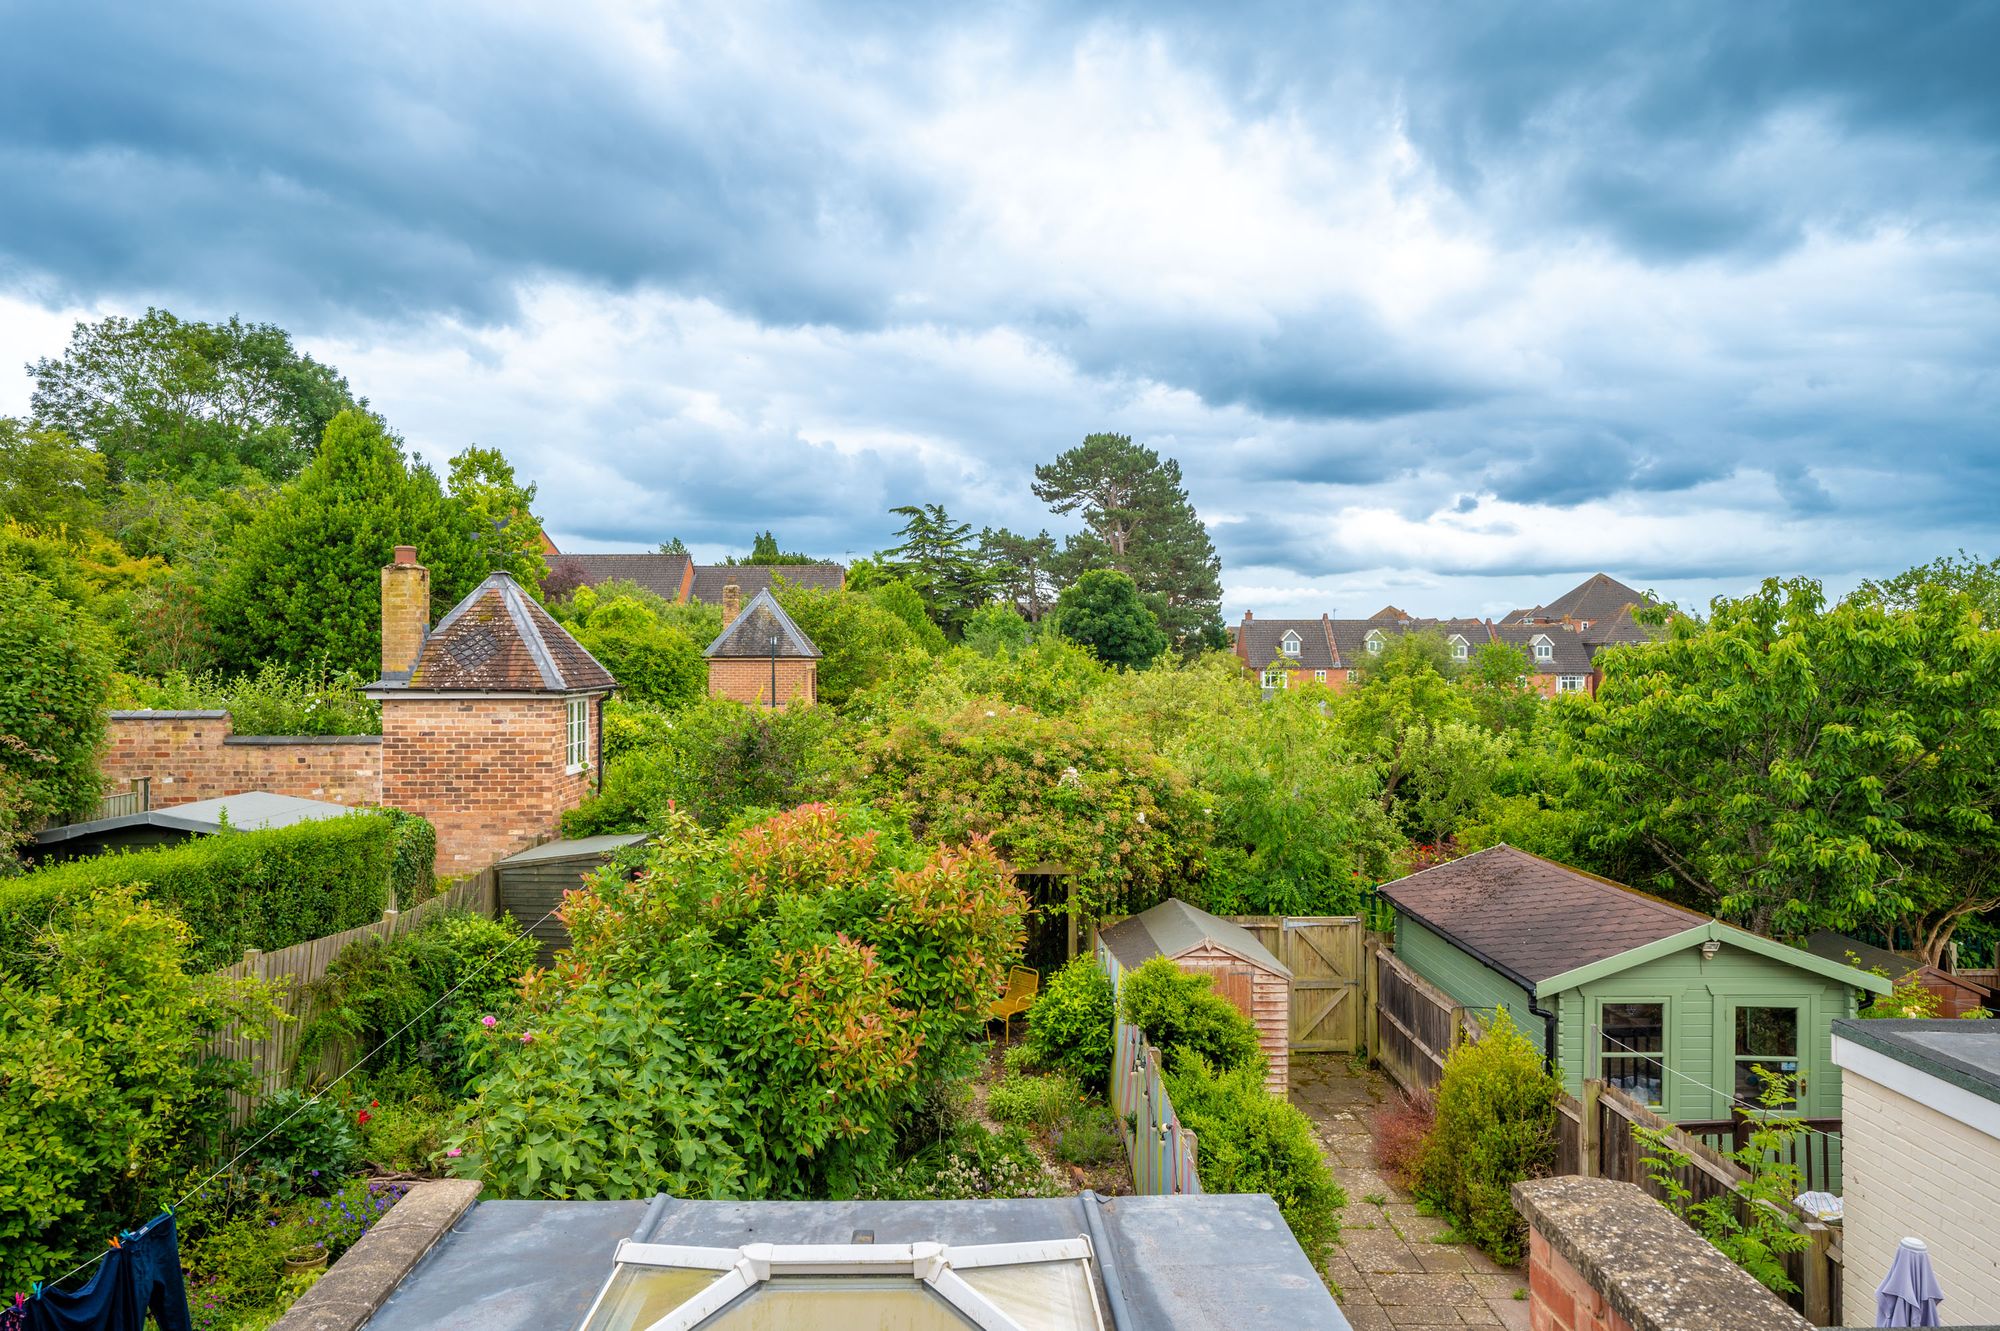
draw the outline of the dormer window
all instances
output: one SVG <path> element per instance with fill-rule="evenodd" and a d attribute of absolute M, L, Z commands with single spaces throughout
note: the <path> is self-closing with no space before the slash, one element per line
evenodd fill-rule
<path fill-rule="evenodd" d="M 1538 635 L 1532 641 L 1533 653 L 1535 660 L 1544 662 L 1553 660 L 1553 642 L 1547 635 Z"/>
<path fill-rule="evenodd" d="M 1295 658 L 1299 656 L 1301 649 L 1301 640 L 1297 632 L 1287 631 L 1282 637 L 1280 646 L 1283 655 Z"/>
<path fill-rule="evenodd" d="M 1384 650 L 1385 639 L 1379 630 L 1372 630 L 1366 635 L 1365 644 L 1367 652 L 1372 655 L 1378 655 Z"/>
<path fill-rule="evenodd" d="M 1466 662 L 1469 658 L 1469 644 L 1467 640 L 1458 634 L 1454 634 L 1448 639 L 1453 660 L 1459 662 Z"/>

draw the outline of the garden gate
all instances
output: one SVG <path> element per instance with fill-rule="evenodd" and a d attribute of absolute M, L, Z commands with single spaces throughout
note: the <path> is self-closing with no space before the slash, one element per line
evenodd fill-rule
<path fill-rule="evenodd" d="M 1250 932 L 1292 972 L 1290 1006 L 1290 1049 L 1295 1052 L 1352 1053 L 1362 1044 L 1363 924 L 1359 916 L 1305 917 L 1235 916 L 1226 918 Z"/>

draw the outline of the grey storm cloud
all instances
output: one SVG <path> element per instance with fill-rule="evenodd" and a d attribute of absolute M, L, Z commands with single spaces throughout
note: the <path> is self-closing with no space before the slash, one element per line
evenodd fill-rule
<path fill-rule="evenodd" d="M 1447 576 L 1562 573 L 1633 533 L 1631 577 L 1741 579 L 1778 548 L 1827 573 L 1996 540 L 2000 397 L 1989 350 L 2000 340 L 2000 6 L 1983 3 L 1502 3 L 1034 4 L 964 15 L 911 4 L 666 6 L 656 10 L 471 6 L 0 3 L 0 293 L 54 307 L 245 315 L 347 348 L 385 348 L 356 386 L 389 408 L 401 391 L 433 437 L 477 437 L 536 463 L 552 527 L 592 543 L 646 546 L 667 536 L 738 546 L 758 527 L 829 552 L 876 549 L 894 527 L 889 505 L 939 499 L 976 525 L 1057 526 L 1025 495 L 1030 468 L 1094 429 L 1124 430 L 1179 456 L 1229 567 L 1338 579 L 1372 568 Z M 990 97 L 1003 125 L 1024 100 L 1119 76 L 1104 51 L 1131 53 L 1129 101 L 1197 97 L 1230 166 L 1297 141 L 1261 179 L 1302 221 L 1232 245 L 1201 230 L 1219 273 L 1118 271 L 1120 239 L 1195 226 L 1144 198 L 1089 198 L 1089 182 L 1121 161 L 1080 161 L 1071 197 L 1032 195 L 981 139 L 935 130 L 948 111 Z M 1302 227 L 1377 198 L 1422 200 L 1423 225 L 1485 257 L 1413 318 L 1365 265 L 1294 242 Z M 550 284 L 603 302 L 604 373 L 590 385 L 535 380 L 508 344 Z M 1476 538 L 1371 550 L 1345 541 L 1357 509 Z M 1560 514 L 1596 504 L 1596 527 L 1537 544 L 1481 509 L 1488 503 Z M 620 359 L 616 303 L 656 303 L 655 345 Z M 396 362 L 462 343 L 468 388 Z M 1079 228 L 1113 243 L 1064 249 Z M 1404 279 L 1423 288 L 1435 246 Z M 1735 505 L 1705 531 L 1699 509 Z"/>

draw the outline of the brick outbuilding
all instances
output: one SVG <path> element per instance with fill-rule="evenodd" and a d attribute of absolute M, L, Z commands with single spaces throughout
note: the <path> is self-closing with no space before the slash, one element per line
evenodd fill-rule
<path fill-rule="evenodd" d="M 817 662 L 821 653 L 766 589 L 759 590 L 740 614 L 733 614 L 727 626 L 706 649 L 710 696 L 728 698 L 750 705 L 771 708 L 810 705 L 817 700 Z M 725 609 L 733 609 L 734 585 L 724 590 Z"/>

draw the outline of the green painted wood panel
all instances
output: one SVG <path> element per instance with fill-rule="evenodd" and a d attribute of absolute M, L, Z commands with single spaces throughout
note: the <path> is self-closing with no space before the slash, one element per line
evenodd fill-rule
<path fill-rule="evenodd" d="M 1544 1021 L 1528 1011 L 1531 996 L 1520 987 L 1414 919 L 1397 914 L 1394 949 L 1400 960 L 1467 1008 L 1478 1010 L 1482 1019 L 1489 1019 L 1492 1009 L 1506 1008 L 1515 1025 L 1539 1048 L 1544 1038 Z"/>

